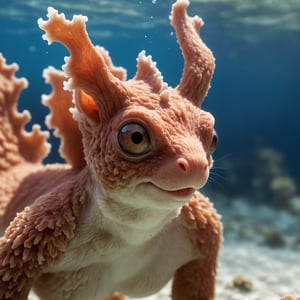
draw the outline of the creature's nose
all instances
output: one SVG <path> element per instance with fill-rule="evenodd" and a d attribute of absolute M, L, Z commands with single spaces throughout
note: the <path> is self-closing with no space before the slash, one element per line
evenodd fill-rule
<path fill-rule="evenodd" d="M 209 172 L 209 163 L 204 155 L 198 152 L 193 154 L 189 153 L 180 155 L 175 158 L 171 158 L 165 162 L 154 176 L 155 180 L 154 182 L 159 186 L 167 190 L 177 190 L 181 189 L 190 188 L 198 189 L 204 186 L 208 178 Z"/>
<path fill-rule="evenodd" d="M 198 158 L 190 158 L 189 160 L 185 158 L 182 157 L 177 160 L 177 167 L 184 173 L 182 174 L 187 174 L 191 172 L 193 173 L 194 172 L 198 170 L 200 171 L 198 172 L 202 172 L 207 170 L 209 166 L 207 160 L 202 159 Z"/>
<path fill-rule="evenodd" d="M 181 157 L 176 160 L 174 167 L 174 171 L 173 175 L 175 180 L 178 180 L 178 184 L 188 187 L 192 187 L 197 189 L 202 187 L 206 182 L 208 177 L 209 169 L 209 164 L 206 158 L 196 154 L 188 157 Z"/>

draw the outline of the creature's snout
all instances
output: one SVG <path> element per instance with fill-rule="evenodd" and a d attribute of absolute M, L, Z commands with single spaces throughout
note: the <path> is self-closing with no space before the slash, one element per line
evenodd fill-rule
<path fill-rule="evenodd" d="M 155 176 L 155 180 L 159 185 L 159 186 L 171 191 L 174 190 L 184 189 L 188 188 L 199 189 L 204 186 L 208 178 L 209 174 L 210 165 L 208 160 L 206 156 L 201 153 L 189 154 L 187 155 L 182 155 L 178 157 L 174 158 L 170 158 L 168 162 L 161 168 L 159 170 Z"/>
<path fill-rule="evenodd" d="M 208 161 L 206 157 L 198 154 L 194 154 L 187 157 L 181 157 L 177 159 L 174 165 L 174 174 L 185 187 L 191 187 L 197 189 L 201 188 L 206 182 L 208 177 L 209 169 L 209 165 Z"/>

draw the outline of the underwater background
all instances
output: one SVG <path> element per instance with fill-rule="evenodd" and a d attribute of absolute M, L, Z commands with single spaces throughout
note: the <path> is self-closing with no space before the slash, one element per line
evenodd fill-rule
<path fill-rule="evenodd" d="M 223 216 L 226 253 L 226 244 L 235 243 L 261 247 L 259 252 L 271 257 L 269 249 L 276 250 L 276 262 L 283 260 L 280 268 L 294 266 L 291 256 L 300 261 L 299 251 L 300 247 L 300 94 L 300 0 L 190 0 L 189 15 L 200 15 L 206 24 L 201 30 L 201 37 L 214 53 L 216 60 L 216 68 L 211 88 L 202 107 L 216 116 L 216 127 L 220 140 L 218 148 L 214 156 L 215 164 L 205 191 Z M 64 47 L 56 43 L 50 46 L 42 38 L 43 32 L 38 28 L 37 21 L 39 17 L 46 19 L 47 7 L 52 6 L 70 18 L 74 13 L 88 16 L 87 30 L 94 44 L 101 45 L 109 51 L 115 65 L 126 67 L 129 79 L 135 74 L 136 58 L 141 49 L 152 56 L 167 83 L 172 86 L 177 86 L 183 67 L 183 61 L 174 30 L 169 23 L 169 15 L 173 0 L 90 0 L 85 1 L 69 0 L 12 0 L 8 1 L 0 0 L 0 50 L 9 64 L 16 61 L 20 68 L 17 75 L 28 79 L 29 87 L 22 93 L 19 110 L 28 109 L 32 116 L 32 123 L 44 124 L 44 119 L 49 110 L 41 105 L 41 95 L 50 93 L 50 86 L 44 83 L 42 76 L 43 69 L 50 65 L 60 68 L 68 54 Z M 223 283 L 228 288 L 235 288 L 249 299 L 263 299 L 250 296 L 258 276 L 248 271 L 249 282 L 233 275 L 230 283 Z M 51 136 L 52 151 L 46 162 L 60 162 L 57 150 L 59 141 Z M 292 280 L 293 272 L 283 283 L 284 291 L 294 291 L 299 282 L 294 284 Z M 256 256 L 247 257 L 244 252 L 235 246 L 236 252 L 242 251 L 245 259 L 250 265 L 264 263 L 251 261 Z M 282 296 L 283 289 L 274 289 L 272 296 L 266 295 L 264 299 L 277 299 L 274 295 Z M 231 294 L 226 298 L 224 290 L 220 299 L 243 299 Z M 235 259 L 231 261 L 226 255 L 232 270 Z M 242 265 L 241 270 L 248 268 Z"/>
<path fill-rule="evenodd" d="M 191 0 L 189 15 L 197 14 L 203 18 L 205 25 L 202 29 L 202 38 L 212 50 L 216 58 L 216 69 L 211 88 L 203 107 L 214 114 L 217 121 L 216 126 L 220 139 L 219 147 L 214 159 L 230 159 L 239 157 L 248 160 L 257 146 L 265 145 L 274 148 L 284 156 L 285 163 L 295 178 L 300 179 L 300 161 L 298 157 L 300 146 L 299 130 L 300 94 L 300 0 L 283 1 L 279 0 Z M 18 0 L 2 1 L 0 13 L 0 50 L 9 62 L 17 62 L 20 67 L 19 76 L 24 76 L 29 80 L 30 86 L 22 95 L 21 108 L 26 107 L 32 112 L 34 122 L 42 123 L 47 110 L 40 105 L 40 95 L 48 93 L 49 89 L 41 76 L 43 68 L 49 65 L 53 65 L 58 68 L 64 63 L 63 59 L 68 53 L 65 48 L 55 43 L 49 47 L 41 37 L 43 33 L 37 26 L 37 20 L 40 16 L 45 19 L 47 6 L 53 6 L 69 18 L 74 14 L 88 15 L 87 28 L 93 43 L 103 46 L 109 51 L 115 64 L 127 68 L 129 78 L 134 75 L 137 55 L 143 49 L 154 58 L 168 85 L 176 86 L 181 76 L 183 62 L 173 29 L 168 20 L 172 0 L 99 0 L 77 1 Z M 54 150 L 49 160 L 57 160 Z"/>

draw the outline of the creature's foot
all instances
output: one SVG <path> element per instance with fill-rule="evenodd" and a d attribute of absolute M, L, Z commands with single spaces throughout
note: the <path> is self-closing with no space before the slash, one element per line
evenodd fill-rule
<path fill-rule="evenodd" d="M 111 294 L 102 299 L 103 300 L 125 300 L 125 297 L 121 294 L 117 292 L 115 292 Z"/>

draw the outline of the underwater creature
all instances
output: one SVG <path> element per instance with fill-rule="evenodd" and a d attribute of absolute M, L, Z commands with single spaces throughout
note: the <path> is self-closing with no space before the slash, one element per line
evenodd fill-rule
<path fill-rule="evenodd" d="M 215 65 L 213 54 L 202 41 L 198 32 L 203 23 L 199 17 L 189 17 L 186 12 L 188 0 L 178 0 L 172 7 L 171 20 L 184 56 L 184 69 L 180 84 L 174 89 L 166 84 L 152 59 L 143 52 L 139 53 L 137 71 L 133 79 L 125 81 L 125 70 L 114 66 L 107 51 L 91 43 L 85 28 L 86 17 L 76 14 L 70 22 L 53 8 L 48 8 L 48 20 L 38 20 L 39 27 L 46 32 L 43 37 L 50 43 L 56 41 L 65 45 L 71 54 L 61 72 L 49 67 L 43 75 L 52 86 L 52 93 L 42 99 L 51 111 L 46 123 L 61 139 L 60 153 L 67 163 L 43 165 L 42 161 L 49 151 L 46 141 L 48 134 L 35 125 L 32 132 L 26 132 L 24 126 L 29 118 L 29 112 L 17 113 L 17 100 L 21 91 L 26 85 L 26 80 L 15 78 L 16 64 L 8 66 L 2 56 L 0 61 L 0 230 L 3 235 L 0 241 L 0 299 L 26 300 L 31 289 L 42 299 L 53 300 L 100 299 L 111 300 L 124 299 L 123 295 L 142 297 L 155 293 L 173 277 L 172 300 L 205 300 L 214 299 L 218 254 L 222 241 L 222 225 L 218 214 L 209 200 L 198 191 L 207 181 L 213 162 L 212 155 L 217 143 L 213 115 L 199 108 L 209 88 Z"/>

